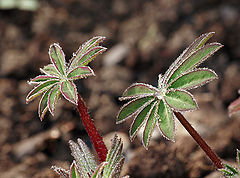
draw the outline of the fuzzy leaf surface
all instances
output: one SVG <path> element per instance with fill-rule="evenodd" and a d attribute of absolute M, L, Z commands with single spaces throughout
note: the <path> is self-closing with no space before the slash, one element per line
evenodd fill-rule
<path fill-rule="evenodd" d="M 143 107 L 150 101 L 150 102 L 153 101 L 153 97 L 143 97 L 145 98 L 136 99 L 131 101 L 126 104 L 121 108 L 119 114 L 118 112 L 117 121 L 118 123 L 129 118 L 136 112 Z"/>
<path fill-rule="evenodd" d="M 70 63 L 70 67 L 68 68 L 72 69 L 76 67 L 80 63 L 86 65 L 88 64 L 84 62 L 85 61 L 82 61 L 87 59 L 82 57 L 85 55 L 85 57 L 87 53 L 92 50 L 95 46 L 99 45 L 99 43 L 101 43 L 105 38 L 106 37 L 99 36 L 95 37 L 94 37 L 82 45 L 73 56 Z M 91 60 L 87 60 L 89 62 L 94 59 L 92 58 Z"/>
<path fill-rule="evenodd" d="M 146 120 L 148 120 L 151 114 L 151 112 L 153 108 L 155 103 L 153 101 L 152 103 L 146 106 L 140 113 L 136 115 L 134 121 L 133 121 L 131 126 L 130 129 L 130 140 L 133 141 L 134 137 L 135 137 L 137 132 L 143 125 Z"/>
<path fill-rule="evenodd" d="M 77 105 L 78 98 L 77 95 L 77 90 L 75 84 L 73 82 L 69 81 L 65 80 L 67 81 L 63 81 L 61 84 L 61 92 L 65 99 L 66 99 L 72 103 L 76 105 Z"/>
<path fill-rule="evenodd" d="M 195 70 L 182 75 L 170 84 L 171 85 L 167 88 L 180 89 L 190 89 L 195 88 L 215 79 L 217 79 L 217 75 L 212 70 L 208 69 L 197 69 Z"/>
<path fill-rule="evenodd" d="M 64 75 L 66 74 L 65 57 L 65 56 L 61 48 L 58 44 L 55 43 L 51 45 L 49 51 L 49 56 L 51 61 L 60 75 Z"/>
<path fill-rule="evenodd" d="M 167 103 L 170 107 L 175 109 L 176 110 L 181 111 L 194 110 L 198 108 L 197 104 L 193 98 L 191 94 L 185 91 L 182 91 L 176 90 L 174 91 L 170 91 L 170 92 L 166 94 L 165 99 Z"/>
<path fill-rule="evenodd" d="M 193 53 L 185 60 L 179 66 L 174 72 L 171 77 L 169 81 L 167 82 L 169 83 L 181 75 L 182 73 L 190 71 L 195 68 L 204 61 L 210 56 L 214 53 L 219 49 L 223 46 L 222 45 L 218 43 L 211 43 L 204 46 L 195 52 Z"/>
<path fill-rule="evenodd" d="M 157 119 L 156 120 L 157 114 L 157 113 L 159 102 L 155 102 L 154 108 L 153 108 L 149 117 L 146 122 L 146 123 L 143 134 L 143 144 L 146 149 L 148 148 L 149 142 L 152 135 L 154 129 L 156 125 Z"/>
<path fill-rule="evenodd" d="M 54 115 L 55 110 L 55 106 L 59 97 L 60 91 L 60 87 L 61 86 L 57 85 L 53 87 L 50 92 L 48 96 L 48 107 L 51 114 Z"/>
<path fill-rule="evenodd" d="M 84 78 L 88 76 L 93 76 L 95 75 L 93 71 L 90 67 L 82 66 L 78 67 L 77 67 L 72 70 L 68 73 L 67 77 L 69 80 L 78 79 Z"/>
<path fill-rule="evenodd" d="M 43 70 L 41 67 L 40 70 L 41 72 L 47 75 L 60 77 L 60 74 L 59 73 L 53 64 L 49 64 L 43 67 Z"/>
<path fill-rule="evenodd" d="M 154 88 L 150 85 L 149 85 L 142 83 L 136 83 L 132 85 L 125 90 L 121 98 L 123 99 L 127 99 L 132 98 L 140 97 L 147 94 L 153 94 L 157 91 L 159 91 L 155 88 Z"/>
<path fill-rule="evenodd" d="M 164 136 L 168 139 L 172 141 L 174 141 L 174 125 L 175 127 L 173 113 L 169 107 L 162 101 L 161 100 L 158 109 L 158 124 L 159 128 Z"/>

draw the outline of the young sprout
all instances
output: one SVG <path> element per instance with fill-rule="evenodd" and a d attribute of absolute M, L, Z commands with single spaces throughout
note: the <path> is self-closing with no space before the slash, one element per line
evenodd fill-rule
<path fill-rule="evenodd" d="M 43 119 L 45 114 L 48 109 L 53 116 L 55 111 L 55 106 L 60 96 L 61 96 L 71 103 L 73 103 L 77 108 L 86 130 L 92 142 L 101 162 L 105 161 L 107 153 L 107 149 L 100 134 L 98 132 L 95 126 L 88 113 L 88 111 L 80 95 L 78 94 L 76 86 L 73 81 L 95 75 L 93 71 L 87 64 L 93 60 L 97 56 L 106 50 L 106 48 L 98 45 L 106 38 L 100 36 L 94 37 L 85 43 L 74 53 L 72 58 L 68 65 L 65 60 L 65 56 L 60 46 L 55 43 L 50 46 L 49 53 L 51 64 L 45 66 L 40 70 L 44 75 L 37 76 L 29 81 L 29 84 L 36 84 L 37 86 L 31 91 L 29 93 L 26 98 L 27 103 L 34 99 L 38 96 L 42 94 L 42 98 L 40 99 L 38 111 L 41 122 Z"/>
<path fill-rule="evenodd" d="M 142 138 L 143 146 L 147 149 L 154 129 L 156 124 L 162 135 L 169 140 L 174 141 L 175 129 L 175 118 L 176 116 L 183 125 L 189 132 L 218 168 L 223 168 L 222 164 L 216 155 L 205 142 L 191 126 L 183 116 L 178 112 L 191 111 L 198 109 L 197 103 L 193 96 L 188 90 L 199 87 L 213 80 L 218 78 L 217 74 L 212 70 L 207 68 L 198 68 L 199 65 L 223 46 L 219 43 L 211 43 L 205 44 L 213 35 L 215 33 L 211 32 L 202 35 L 195 40 L 171 65 L 164 75 L 159 74 L 158 81 L 158 87 L 143 83 L 134 83 L 124 91 L 120 100 L 131 100 L 121 107 L 117 117 L 117 123 L 121 123 L 130 118 L 133 120 L 129 132 L 131 141 L 134 139 L 138 131 L 142 128 L 144 128 Z"/>
<path fill-rule="evenodd" d="M 79 48 L 77 52 L 73 54 L 73 56 L 68 65 L 66 62 L 64 53 L 59 45 L 55 43 L 50 46 L 49 51 L 49 55 L 51 64 L 45 66 L 40 70 L 43 74 L 36 77 L 30 80 L 28 84 L 33 84 L 38 85 L 31 91 L 30 91 L 26 98 L 26 102 L 28 103 L 37 97 L 42 94 L 42 97 L 39 103 L 38 113 L 41 120 L 43 120 L 45 114 L 48 109 L 53 116 L 55 111 L 55 106 L 61 94 L 66 100 L 77 106 L 78 100 L 78 94 L 76 86 L 73 81 L 91 76 L 95 76 L 93 71 L 87 64 L 92 61 L 95 57 L 107 49 L 101 46 L 95 46 L 104 40 L 104 37 L 94 37 Z"/>
<path fill-rule="evenodd" d="M 111 147 L 108 152 L 107 156 L 106 161 L 101 163 L 98 165 L 95 161 L 93 156 L 85 143 L 80 139 L 78 139 L 76 143 L 70 140 L 69 142 L 72 154 L 74 158 L 74 160 L 70 168 L 70 170 L 63 170 L 65 169 L 59 167 L 53 166 L 52 167 L 53 170 L 60 175 L 65 178 L 118 178 L 120 177 L 120 173 L 122 169 L 122 167 L 124 163 L 124 158 L 122 155 L 122 150 L 123 144 L 121 140 L 115 135 L 112 141 L 112 143 Z M 125 176 L 125 178 L 129 177 Z"/>

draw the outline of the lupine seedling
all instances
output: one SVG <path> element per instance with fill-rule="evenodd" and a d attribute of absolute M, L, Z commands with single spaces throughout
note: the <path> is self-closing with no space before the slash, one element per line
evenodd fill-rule
<path fill-rule="evenodd" d="M 101 163 L 98 165 L 94 159 L 94 158 L 90 151 L 84 142 L 80 139 L 78 139 L 76 143 L 70 140 L 69 142 L 73 158 L 75 159 L 70 167 L 70 170 L 66 170 L 62 168 L 54 166 L 52 166 L 52 169 L 60 175 L 65 178 L 116 178 L 120 177 L 120 173 L 124 162 L 124 158 L 122 155 L 122 149 L 123 145 L 121 139 L 119 139 L 115 134 L 115 137 L 113 138 L 111 147 L 108 152 L 106 159 L 106 161 Z M 128 176 L 123 177 L 128 178 Z"/>
<path fill-rule="evenodd" d="M 134 139 L 138 131 L 143 128 L 142 140 L 143 146 L 147 149 L 154 129 L 156 124 L 162 135 L 169 140 L 174 141 L 175 129 L 175 117 L 179 119 L 179 120 L 190 134 L 196 141 L 199 145 L 206 153 L 218 169 L 222 169 L 223 167 L 221 160 L 217 156 L 183 116 L 180 112 L 191 111 L 198 109 L 197 103 L 192 94 L 186 91 L 203 85 L 208 82 L 218 78 L 216 73 L 212 70 L 205 68 L 198 68 L 199 65 L 223 46 L 219 43 L 213 43 L 205 44 L 213 35 L 215 33 L 212 32 L 201 35 L 186 49 L 183 52 L 169 68 L 165 74 L 158 77 L 158 87 L 143 83 L 134 83 L 124 91 L 120 100 L 131 100 L 122 106 L 117 116 L 117 123 L 121 123 L 126 120 L 131 118 L 133 121 L 130 127 L 129 133 L 131 141 Z"/>
<path fill-rule="evenodd" d="M 89 115 L 86 107 L 81 97 L 78 93 L 76 86 L 73 81 L 95 75 L 93 71 L 87 64 L 93 60 L 97 56 L 107 49 L 98 45 L 106 38 L 99 36 L 91 39 L 85 43 L 74 53 L 69 63 L 66 62 L 64 53 L 59 45 L 55 43 L 50 46 L 49 51 L 49 55 L 51 63 L 39 70 L 44 74 L 36 77 L 30 80 L 28 84 L 33 84 L 38 85 L 31 91 L 30 91 L 26 98 L 27 103 L 34 99 L 38 96 L 42 94 L 39 104 L 38 113 L 41 120 L 43 120 L 45 114 L 48 110 L 53 116 L 55 111 L 55 106 L 57 102 L 61 96 L 71 103 L 73 103 L 77 108 L 86 130 L 92 142 L 101 162 L 105 161 L 107 153 L 107 149 L 102 139 Z"/>

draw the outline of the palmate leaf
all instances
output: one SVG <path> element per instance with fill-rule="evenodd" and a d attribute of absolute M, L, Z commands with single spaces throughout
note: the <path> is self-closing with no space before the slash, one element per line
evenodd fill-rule
<path fill-rule="evenodd" d="M 75 178 L 119 178 L 122 167 L 124 163 L 124 158 L 122 154 L 123 142 L 122 144 L 121 138 L 120 140 L 116 134 L 112 140 L 111 148 L 109 149 L 107 154 L 106 161 L 101 163 L 102 164 L 97 165 L 89 149 L 85 143 L 80 139 L 79 138 L 77 143 L 76 143 L 70 140 L 69 142 L 71 151 L 74 158 L 74 160 L 71 166 L 69 171 L 67 171 L 61 168 L 54 166 L 52 166 L 52 168 L 55 172 L 64 177 Z"/>
<path fill-rule="evenodd" d="M 121 107 L 117 117 L 117 123 L 121 123 L 127 119 L 132 119 L 132 122 L 129 133 L 131 142 L 133 140 L 140 128 L 144 128 L 142 138 L 143 146 L 147 149 L 153 130 L 157 124 L 163 136 L 172 141 L 174 141 L 175 129 L 175 120 L 174 111 L 192 111 L 198 109 L 198 106 L 193 96 L 187 90 L 199 87 L 217 78 L 217 74 L 212 70 L 205 68 L 196 68 L 204 61 L 223 46 L 219 43 L 213 43 L 205 44 L 213 35 L 215 33 L 211 32 L 202 35 L 195 40 L 172 64 L 164 75 L 159 74 L 158 83 L 158 88 L 144 83 L 137 83 L 133 84 L 125 90 L 119 100 L 131 100 Z"/>
<path fill-rule="evenodd" d="M 71 61 L 70 65 L 66 65 L 65 57 L 64 53 L 61 48 L 57 43 L 52 44 L 49 49 L 49 55 L 51 63 L 47 65 L 40 69 L 41 73 L 45 74 L 36 77 L 30 80 L 29 84 L 38 84 L 32 91 L 30 91 L 26 98 L 27 103 L 34 99 L 38 96 L 42 94 L 45 96 L 40 100 L 39 109 L 39 115 L 42 120 L 47 110 L 53 115 L 55 111 L 55 106 L 57 102 L 61 95 L 68 101 L 76 105 L 78 101 L 78 95 L 76 86 L 73 81 L 78 79 L 85 78 L 89 76 L 95 76 L 95 75 L 92 69 L 86 65 L 91 61 L 99 54 L 105 50 L 106 48 L 99 46 L 99 43 L 103 41 L 104 37 L 94 37 L 83 45 L 77 52 L 77 56 L 76 54 Z"/>

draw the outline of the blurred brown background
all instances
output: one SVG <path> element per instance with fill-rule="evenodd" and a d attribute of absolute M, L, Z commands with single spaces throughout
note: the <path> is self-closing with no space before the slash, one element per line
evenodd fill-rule
<path fill-rule="evenodd" d="M 202 65 L 214 69 L 219 76 L 219 80 L 210 83 L 203 87 L 192 91 L 200 105 L 200 110 L 192 113 L 185 113 L 186 117 L 223 160 L 231 163 L 235 163 L 236 149 L 240 147 L 240 120 L 239 115 L 229 119 L 227 111 L 228 104 L 238 97 L 237 91 L 240 87 L 240 20 L 239 16 L 240 4 L 237 0 L 222 1 L 214 0 L 189 1 L 177 0 L 153 0 L 149 1 L 139 0 L 103 0 L 99 1 L 89 0 L 14 0 L 9 1 L 4 0 L 0 2 L 0 168 L 0 178 L 51 177 L 59 177 L 49 168 L 53 165 L 61 166 L 67 169 L 72 160 L 67 140 L 81 138 L 91 146 L 78 114 L 73 105 L 62 99 L 58 104 L 54 118 L 48 114 L 42 122 L 38 119 L 37 110 L 38 99 L 29 105 L 25 105 L 25 97 L 32 87 L 27 85 L 26 81 L 35 76 L 40 74 L 39 68 L 49 63 L 48 50 L 51 43 L 58 42 L 62 47 L 68 61 L 82 43 L 94 36 L 101 35 L 107 37 L 102 46 L 108 47 L 107 51 L 90 64 L 97 76 L 77 81 L 78 89 L 89 108 L 89 112 L 101 134 L 107 139 L 117 131 L 123 138 L 125 147 L 126 163 L 123 172 L 133 177 L 170 177 L 174 178 L 189 177 L 199 177 L 212 178 L 220 176 L 202 151 L 176 120 L 176 142 L 172 143 L 164 139 L 156 132 L 152 140 L 148 151 L 144 150 L 139 136 L 133 143 L 129 145 L 128 130 L 131 120 L 120 125 L 115 124 L 116 114 L 122 103 L 117 100 L 127 86 L 134 82 L 146 82 L 153 85 L 157 85 L 158 74 L 166 71 L 168 67 L 193 40 L 201 34 L 212 31 L 217 32 L 210 41 L 218 41 L 225 46 Z"/>

